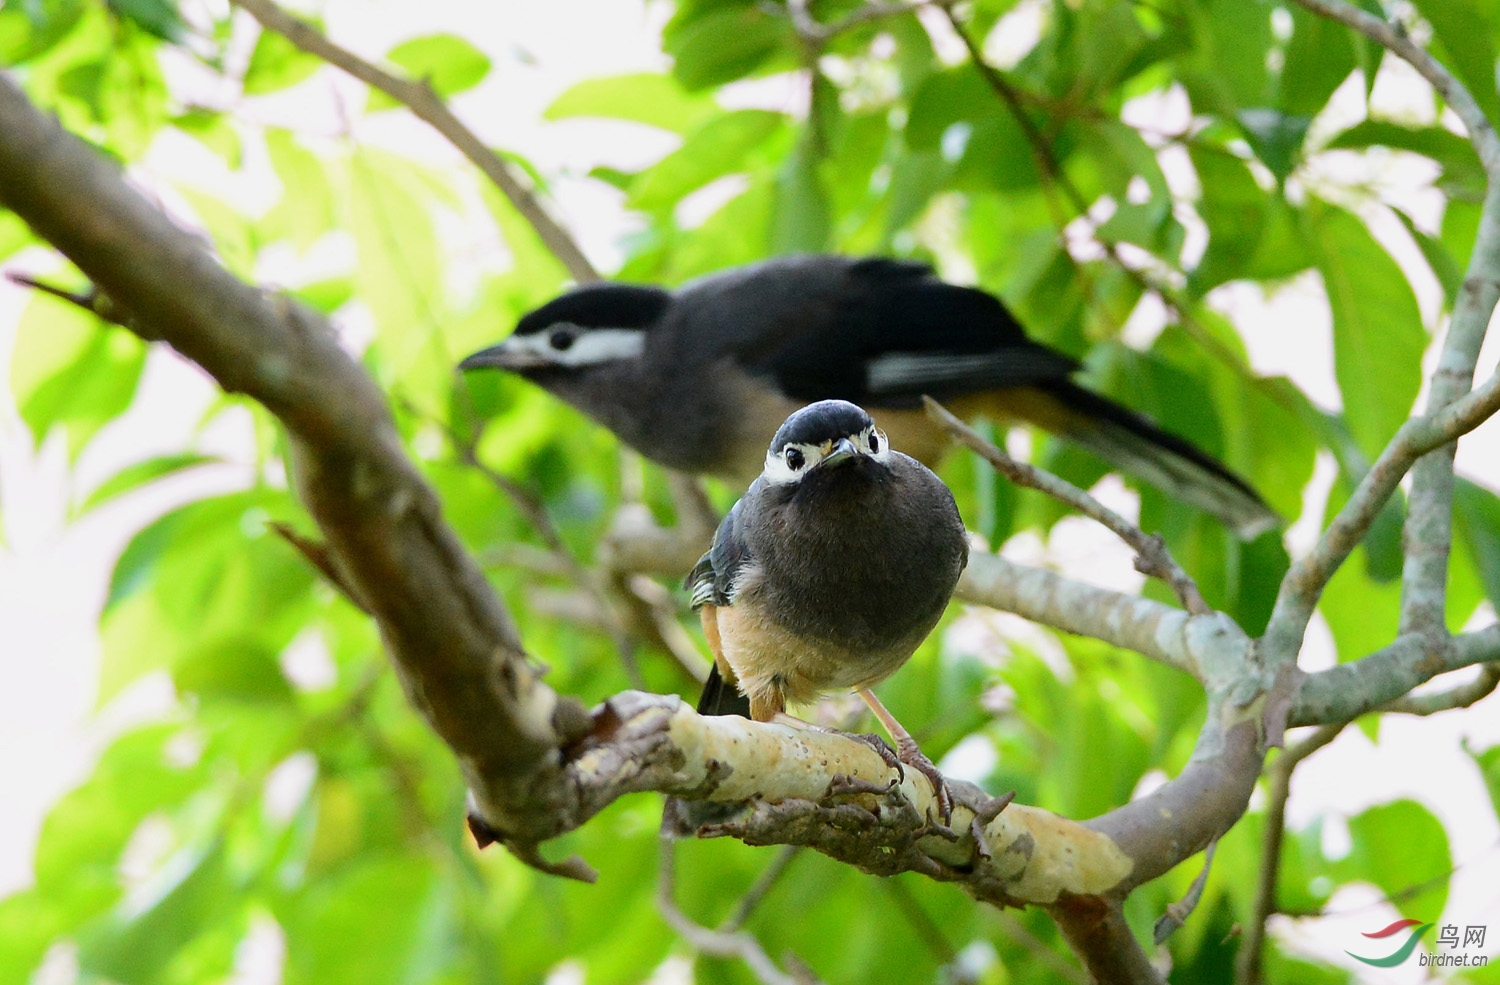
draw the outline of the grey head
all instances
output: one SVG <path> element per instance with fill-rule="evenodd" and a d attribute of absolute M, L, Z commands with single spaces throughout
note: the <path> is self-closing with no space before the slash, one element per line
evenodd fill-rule
<path fill-rule="evenodd" d="M 587 375 L 639 359 L 643 351 L 647 332 L 658 323 L 672 302 L 670 292 L 649 285 L 589 284 L 564 294 L 523 317 L 510 337 L 463 360 L 459 369 L 502 368 L 546 385 L 557 380 Z"/>

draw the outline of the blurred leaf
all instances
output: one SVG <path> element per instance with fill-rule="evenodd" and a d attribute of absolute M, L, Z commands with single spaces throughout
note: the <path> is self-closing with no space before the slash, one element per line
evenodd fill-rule
<path fill-rule="evenodd" d="M 689 135 L 682 147 L 645 172 L 633 183 L 627 202 L 631 207 L 649 211 L 672 206 L 687 195 L 716 179 L 740 169 L 753 151 L 776 135 L 785 132 L 786 122 L 784 115 L 764 110 L 743 110 L 719 115 Z"/>
<path fill-rule="evenodd" d="M 1492 806 L 1498 818 L 1500 816 L 1500 744 L 1481 751 L 1474 751 L 1465 741 L 1464 749 L 1478 768 L 1490 797 Z"/>
<path fill-rule="evenodd" d="M 57 426 L 66 426 L 70 455 L 74 457 L 101 427 L 126 410 L 134 395 L 145 361 L 145 344 L 128 332 L 106 326 L 93 315 L 61 300 L 39 297 L 28 304 L 18 326 L 16 346 L 11 359 L 11 387 L 22 418 L 39 444 Z"/>
<path fill-rule="evenodd" d="M 222 910 L 238 907 L 227 870 L 224 846 L 217 844 L 185 849 L 169 860 L 111 914 L 80 933 L 78 960 L 82 970 L 130 985 L 141 985 L 158 980 L 175 955 L 204 931 L 206 925 L 223 918 Z"/>
<path fill-rule="evenodd" d="M 452 888 L 432 860 L 417 853 L 373 857 L 302 889 L 280 908 L 280 921 L 286 933 L 287 951 L 285 981 L 290 985 L 306 982 L 353 981 L 376 985 L 434 980 L 451 951 Z"/>
<path fill-rule="evenodd" d="M 1296 116 L 1314 117 L 1322 110 L 1333 93 L 1357 65 L 1351 30 L 1340 23 L 1291 4 L 1289 8 L 1293 24 L 1293 34 L 1286 48 L 1278 88 L 1278 105 L 1282 112 Z"/>
<path fill-rule="evenodd" d="M 1464 137 L 1438 125 L 1412 126 L 1393 121 L 1380 119 L 1366 119 L 1333 137 L 1324 147 L 1329 150 L 1346 149 L 1362 150 L 1376 145 L 1415 153 L 1431 159 L 1442 167 L 1445 179 L 1460 187 L 1482 193 L 1484 182 L 1483 168 L 1471 143 Z"/>
<path fill-rule="evenodd" d="M 633 121 L 686 135 L 718 111 L 712 98 L 687 93 L 671 76 L 654 73 L 638 73 L 629 75 L 588 79 L 578 82 L 555 99 L 542 114 L 545 119 L 554 120 L 582 117 L 601 117 Z"/>
<path fill-rule="evenodd" d="M 1393 210 L 1415 242 L 1443 290 L 1447 306 L 1451 309 L 1456 302 L 1465 274 L 1457 265 L 1442 242 L 1419 229 L 1407 213 L 1399 209 Z"/>
<path fill-rule="evenodd" d="M 1465 0 L 1413 0 L 1413 6 L 1432 27 L 1435 39 L 1440 45 L 1438 54 L 1463 82 L 1488 118 L 1500 119 L 1500 97 L 1497 93 L 1495 73 L 1496 55 L 1494 44 L 1495 26 L 1486 19 L 1478 6 Z"/>
<path fill-rule="evenodd" d="M 1404 799 L 1372 807 L 1348 820 L 1352 846 L 1348 856 L 1333 865 L 1334 870 L 1345 880 L 1358 879 L 1372 883 L 1382 890 L 1402 915 L 1425 919 L 1441 913 L 1448 894 L 1448 883 L 1452 869 L 1448 838 L 1441 823 L 1428 809 L 1414 801 Z"/>
<path fill-rule="evenodd" d="M 41 2 L 0 4 L 0 67 L 10 67 L 32 60 L 45 53 L 61 42 L 78 23 L 87 5 L 83 0 L 39 0 Z"/>
<path fill-rule="evenodd" d="M 306 79 L 323 66 L 324 62 L 315 56 L 303 52 L 281 35 L 269 30 L 261 29 L 242 80 L 243 92 L 247 95 L 264 95 L 292 86 Z M 309 23 L 321 30 L 321 23 L 316 19 L 310 19 Z"/>
<path fill-rule="evenodd" d="M 229 167 L 238 168 L 241 164 L 243 148 L 239 135 L 226 115 L 208 110 L 191 109 L 172 118 L 170 122 L 174 127 L 191 136 L 222 158 Z"/>
<path fill-rule="evenodd" d="M 305 250 L 334 228 L 337 202 L 324 165 L 317 156 L 300 145 L 289 131 L 274 127 L 266 132 L 266 145 L 272 166 L 281 185 L 282 195 L 257 226 L 259 235 L 268 241 L 289 236 L 300 249 Z"/>
<path fill-rule="evenodd" d="M 174 3 L 169 0 L 106 0 L 108 6 L 113 13 L 132 22 L 150 34 L 167 42 L 176 43 L 182 41 L 185 25 Z"/>
<path fill-rule="evenodd" d="M 491 59 L 465 39 L 452 34 L 441 33 L 406 40 L 387 52 L 387 60 L 404 69 L 410 79 L 426 83 L 438 96 L 446 98 L 473 87 L 482 81 L 491 68 Z M 380 90 L 371 88 L 365 112 L 374 112 L 398 107 L 402 104 Z"/>
<path fill-rule="evenodd" d="M 1280 182 L 1284 182 L 1296 164 L 1312 118 L 1308 115 L 1290 114 L 1273 108 L 1257 107 L 1242 110 L 1236 117 L 1250 145 L 1258 157 Z"/>
<path fill-rule="evenodd" d="M 777 198 L 772 229 L 771 248 L 774 253 L 818 252 L 827 247 L 831 222 L 829 197 L 819 172 L 820 157 L 805 138 L 784 165 L 777 182 Z"/>
<path fill-rule="evenodd" d="M 1485 595 L 1500 610 L 1500 500 L 1494 492 L 1460 477 L 1456 481 L 1453 504 L 1455 532 L 1467 545 L 1474 558 Z"/>
<path fill-rule="evenodd" d="M 1360 448 L 1372 461 L 1410 413 L 1421 384 L 1421 360 L 1428 341 L 1414 294 L 1402 271 L 1356 216 L 1336 207 L 1320 203 L 1308 213 L 1308 231 L 1317 246 L 1318 261 L 1333 314 L 1336 376 L 1344 402 L 1344 415 Z"/>
<path fill-rule="evenodd" d="M 663 33 L 664 49 L 674 57 L 673 75 L 687 91 L 692 92 L 733 81 L 760 69 L 780 48 L 790 50 L 793 40 L 788 20 L 751 5 L 715 10 L 686 20 L 680 11 Z"/>
<path fill-rule="evenodd" d="M 200 465 L 222 461 L 220 457 L 193 452 L 183 452 L 159 456 L 134 463 L 124 468 L 96 486 L 76 511 L 76 515 L 80 516 L 117 497 L 126 494 L 163 477 Z"/>

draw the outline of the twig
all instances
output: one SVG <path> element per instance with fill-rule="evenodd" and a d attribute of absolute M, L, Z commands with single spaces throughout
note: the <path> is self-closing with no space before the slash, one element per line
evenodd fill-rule
<path fill-rule="evenodd" d="M 768 866 L 764 869 L 751 886 L 741 897 L 734 910 L 719 926 L 719 932 L 732 933 L 740 929 L 789 867 L 791 863 L 801 852 L 801 846 L 788 845 L 781 848 Z"/>
<path fill-rule="evenodd" d="M 761 3 L 759 8 L 771 15 L 788 17 L 802 45 L 814 53 L 819 52 L 836 36 L 855 27 L 878 20 L 914 13 L 929 3 L 925 2 L 905 3 L 889 2 L 869 2 L 830 24 L 820 23 L 813 18 L 808 10 L 807 0 L 789 0 L 784 6 L 768 2 Z"/>
<path fill-rule="evenodd" d="M 1310 737 L 1287 749 L 1269 768 L 1269 794 L 1263 835 L 1261 864 L 1252 918 L 1245 932 L 1236 962 L 1236 985 L 1259 985 L 1262 979 L 1262 964 L 1266 922 L 1276 910 L 1277 883 L 1285 822 L 1285 810 L 1291 775 L 1296 766 L 1310 755 L 1333 741 L 1348 723 L 1341 722 L 1321 727 Z"/>
<path fill-rule="evenodd" d="M 1454 686 L 1446 690 L 1427 694 L 1407 694 L 1386 705 L 1380 710 L 1417 716 L 1426 716 L 1453 709 L 1473 705 L 1495 691 L 1500 684 L 1500 662 L 1483 665 L 1475 679 Z"/>
<path fill-rule="evenodd" d="M 634 601 L 640 604 L 652 640 L 673 657 L 680 668 L 700 686 L 707 678 L 709 662 L 698 649 L 691 637 L 678 621 L 670 592 L 657 582 L 644 575 L 634 574 L 617 576 L 628 605 Z"/>
<path fill-rule="evenodd" d="M 1018 918 L 1008 910 L 998 910 L 990 916 L 1002 927 L 1002 931 L 1014 941 L 1029 951 L 1050 968 L 1056 977 L 1073 985 L 1090 985 L 1091 979 L 1084 971 L 1038 937 Z"/>
<path fill-rule="evenodd" d="M 765 985 L 810 985 L 818 979 L 785 973 L 777 967 L 754 936 L 744 932 L 729 932 L 711 929 L 695 922 L 682 913 L 675 901 L 675 840 L 669 837 L 661 837 L 659 881 L 656 901 L 659 912 L 673 929 L 699 951 L 713 956 L 739 959 Z M 805 965 L 797 970 L 805 972 Z"/>
<path fill-rule="evenodd" d="M 599 274 L 571 236 L 544 207 L 529 181 L 464 125 L 425 82 L 401 79 L 375 66 L 330 41 L 325 35 L 269 0 L 231 0 L 267 29 L 285 38 L 298 49 L 322 59 L 406 106 L 415 116 L 432 126 L 470 161 L 502 192 L 576 281 L 584 283 L 600 280 Z"/>
<path fill-rule="evenodd" d="M 1396 433 L 1309 554 L 1293 564 L 1282 581 L 1265 636 L 1264 656 L 1272 664 L 1295 659 L 1313 609 L 1329 579 L 1362 539 L 1388 498 L 1419 457 L 1466 434 L 1500 410 L 1500 373 L 1495 374 L 1480 387 L 1434 413 L 1408 420 Z"/>
<path fill-rule="evenodd" d="M 557 562 L 570 578 L 592 598 L 605 618 L 603 629 L 611 639 L 627 677 L 633 687 L 644 690 L 645 681 L 636 658 L 635 647 L 619 617 L 599 575 L 583 566 L 566 543 L 542 500 L 533 492 L 491 468 L 480 460 L 473 440 L 464 440 L 445 422 L 437 422 L 443 427 L 462 460 L 485 478 L 511 500 L 546 544 Z M 408 405 L 409 412 L 421 415 L 420 411 Z"/>
<path fill-rule="evenodd" d="M 1492 175 L 1500 171 L 1500 141 L 1486 115 L 1464 85 L 1399 27 L 1341 0 L 1296 0 L 1301 6 L 1324 17 L 1340 22 L 1380 44 L 1412 65 L 1434 88 L 1459 117 L 1486 168 Z"/>
<path fill-rule="evenodd" d="M 1211 611 L 1194 580 L 1177 564 L 1159 535 L 1147 535 L 1123 517 L 1104 506 L 1086 492 L 1056 476 L 1010 457 L 930 397 L 924 395 L 923 399 L 927 414 L 956 440 L 978 453 L 1013 483 L 1038 490 L 1076 509 L 1099 522 L 1118 536 L 1136 552 L 1135 568 L 1142 573 L 1159 578 L 1168 585 L 1191 614 L 1204 615 Z"/>
<path fill-rule="evenodd" d="M 1203 866 L 1183 898 L 1169 905 L 1153 926 L 1153 939 L 1155 944 L 1161 945 L 1186 921 L 1198 904 L 1207 881 L 1218 842 L 1216 837 L 1206 849 Z"/>

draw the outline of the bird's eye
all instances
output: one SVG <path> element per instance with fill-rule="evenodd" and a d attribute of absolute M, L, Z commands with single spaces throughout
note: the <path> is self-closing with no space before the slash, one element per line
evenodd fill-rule
<path fill-rule="evenodd" d="M 881 445 L 879 432 L 872 431 L 868 440 L 868 445 L 871 453 L 879 453 Z"/>
<path fill-rule="evenodd" d="M 566 329 L 554 331 L 550 336 L 549 341 L 552 348 L 558 351 L 565 351 L 569 349 L 576 340 L 577 336 L 574 331 Z"/>
<path fill-rule="evenodd" d="M 784 459 L 789 468 L 795 471 L 801 469 L 805 463 L 805 458 L 804 454 L 800 449 L 793 447 L 788 447 L 784 453 Z"/>

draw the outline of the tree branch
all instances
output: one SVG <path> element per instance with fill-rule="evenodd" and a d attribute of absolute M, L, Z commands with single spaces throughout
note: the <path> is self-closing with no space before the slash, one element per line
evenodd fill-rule
<path fill-rule="evenodd" d="M 109 298 L 131 314 L 134 330 L 147 338 L 164 340 L 208 371 L 226 391 L 250 394 L 280 419 L 292 436 L 298 488 L 349 582 L 375 615 L 407 695 L 455 753 L 491 824 L 516 839 L 530 839 L 534 821 L 557 796 L 561 776 L 556 751 L 583 716 L 582 708 L 541 685 L 507 612 L 443 520 L 436 496 L 404 456 L 382 393 L 337 343 L 328 322 L 292 301 L 271 298 L 233 278 L 201 245 L 125 184 L 117 167 L 32 107 L 12 80 L 0 75 L 0 201 L 74 262 Z"/>
<path fill-rule="evenodd" d="M 548 212 L 527 179 L 471 132 L 425 82 L 401 79 L 373 65 L 336 44 L 307 23 L 283 10 L 270 0 L 230 0 L 253 17 L 265 29 L 282 36 L 294 46 L 334 66 L 405 105 L 418 118 L 429 124 L 454 146 L 500 190 L 577 282 L 584 283 L 600 280 L 599 274 L 568 232 Z"/>
<path fill-rule="evenodd" d="M 1439 640 L 1423 634 L 1408 634 L 1397 638 L 1392 644 L 1361 659 L 1307 675 L 1296 696 L 1287 722 L 1288 727 L 1337 723 L 1388 705 L 1439 674 L 1476 664 L 1500 661 L 1500 623 L 1478 631 Z M 1412 697 L 1413 708 L 1428 699 Z"/>
<path fill-rule="evenodd" d="M 1261 866 L 1252 916 L 1236 959 L 1236 985 L 1259 985 L 1262 979 L 1262 965 L 1266 922 L 1277 909 L 1276 902 L 1277 884 L 1285 822 L 1285 808 L 1288 797 L 1291 774 L 1300 762 L 1332 741 L 1348 723 L 1342 722 L 1321 727 L 1314 735 L 1284 752 L 1270 768 L 1268 800 L 1262 843 Z"/>
<path fill-rule="evenodd" d="M 1177 563 L 1159 535 L 1148 536 L 1136 526 L 1101 503 L 1085 491 L 1050 473 L 1014 459 L 987 440 L 933 399 L 924 395 L 923 400 L 927 414 L 956 440 L 980 455 L 1011 482 L 1040 491 L 1096 520 L 1119 537 L 1136 552 L 1135 568 L 1142 573 L 1161 579 L 1172 589 L 1187 610 L 1194 615 L 1205 615 L 1211 612 L 1196 583 Z"/>

